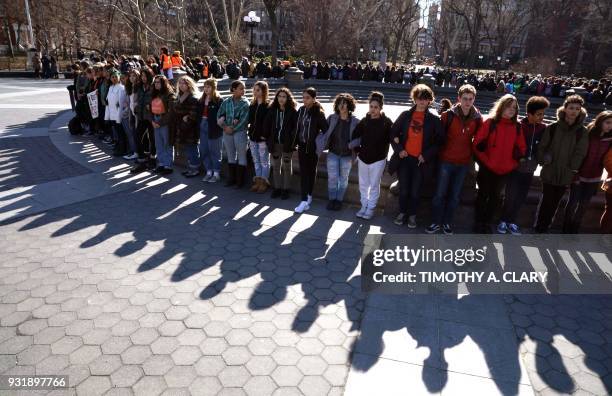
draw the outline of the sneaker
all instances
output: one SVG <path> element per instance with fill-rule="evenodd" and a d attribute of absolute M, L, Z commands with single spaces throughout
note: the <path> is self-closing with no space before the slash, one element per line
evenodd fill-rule
<path fill-rule="evenodd" d="M 161 171 L 161 174 L 166 175 L 172 174 L 173 173 L 173 169 L 172 168 L 164 167 L 163 167 Z"/>
<path fill-rule="evenodd" d="M 297 213 L 302 213 L 306 211 L 310 208 L 308 201 L 301 201 L 300 204 L 293 210 Z"/>
<path fill-rule="evenodd" d="M 508 228 L 511 234 L 514 235 L 521 235 L 520 229 L 517 224 L 510 223 L 508 226 Z"/>
<path fill-rule="evenodd" d="M 372 209 L 368 208 L 363 215 L 362 218 L 366 220 L 370 220 L 374 215 L 374 209 Z"/>
<path fill-rule="evenodd" d="M 208 182 L 213 175 L 213 173 L 209 171 L 208 170 L 205 176 L 202 180 L 205 182 Z"/>
<path fill-rule="evenodd" d="M 417 227 L 416 219 L 416 215 L 411 215 L 413 216 L 409 216 L 408 218 L 407 227 L 413 229 Z"/>
<path fill-rule="evenodd" d="M 308 204 L 309 206 L 312 202 L 312 196 L 310 195 L 307 196 L 307 201 L 306 201 Z"/>
<path fill-rule="evenodd" d="M 436 232 L 440 231 L 440 225 L 433 223 L 425 229 L 426 233 L 431 234 L 438 233 Z"/>
<path fill-rule="evenodd" d="M 131 154 L 125 155 L 122 157 L 126 160 L 133 160 L 137 158 L 138 158 L 138 154 L 137 153 L 133 153 Z"/>
<path fill-rule="evenodd" d="M 403 213 L 399 213 L 394 220 L 394 224 L 398 225 L 402 225 L 405 223 L 407 215 Z"/>
<path fill-rule="evenodd" d="M 335 210 L 335 200 L 330 200 L 327 205 L 326 208 L 326 209 L 330 211 Z"/>
<path fill-rule="evenodd" d="M 453 232 L 452 228 L 450 224 L 444 224 L 442 228 L 445 235 L 453 235 Z"/>
<path fill-rule="evenodd" d="M 504 221 L 500 222 L 498 226 L 497 227 L 497 232 L 500 234 L 505 234 L 508 232 L 508 228 L 506 222 L 502 222 Z"/>
<path fill-rule="evenodd" d="M 214 172 L 213 174 L 208 180 L 209 183 L 215 183 L 220 181 L 220 176 L 218 172 Z"/>
<path fill-rule="evenodd" d="M 290 193 L 288 189 L 285 189 L 281 191 L 281 200 L 285 200 L 289 199 L 290 195 Z"/>
<path fill-rule="evenodd" d="M 191 169 L 193 170 L 190 170 L 184 174 L 185 177 L 190 178 L 197 177 L 199 174 L 199 170 L 195 169 Z"/>
<path fill-rule="evenodd" d="M 358 212 L 356 213 L 356 217 L 363 218 L 363 217 L 366 212 L 367 208 L 363 206 L 362 206 Z"/>

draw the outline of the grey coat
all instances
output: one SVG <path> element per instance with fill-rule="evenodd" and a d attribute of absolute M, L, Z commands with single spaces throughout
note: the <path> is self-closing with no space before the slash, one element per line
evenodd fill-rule
<path fill-rule="evenodd" d="M 325 150 L 329 148 L 329 143 L 330 137 L 333 132 L 340 117 L 339 114 L 334 113 L 329 116 L 327 120 L 328 124 L 328 128 L 326 132 L 317 136 L 316 141 L 316 145 L 317 155 L 320 156 L 323 152 Z M 355 116 L 351 114 L 350 117 L 350 125 L 349 136 L 352 136 L 355 129 L 359 121 Z M 347 142 L 350 148 L 354 148 L 357 144 L 351 144 L 351 142 Z"/>

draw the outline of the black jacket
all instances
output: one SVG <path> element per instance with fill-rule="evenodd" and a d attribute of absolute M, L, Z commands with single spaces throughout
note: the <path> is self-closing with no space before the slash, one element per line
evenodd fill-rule
<path fill-rule="evenodd" d="M 445 142 L 445 132 L 438 115 L 434 110 L 428 109 L 425 114 L 423 129 L 422 154 L 426 164 L 430 164 L 434 162 L 437 157 L 439 149 Z M 393 124 L 391 131 L 391 145 L 394 151 L 387 170 L 392 174 L 396 171 L 400 161 L 399 154 L 404 149 L 408 134 L 408 130 L 413 114 L 417 107 L 413 106 L 409 110 L 402 112 Z M 399 143 L 394 142 L 394 138 L 398 138 Z"/>
<path fill-rule="evenodd" d="M 355 149 L 358 153 L 359 159 L 365 163 L 369 164 L 386 159 L 389 153 L 390 136 L 393 123 L 383 112 L 379 118 L 375 119 L 370 118 L 369 114 L 360 121 L 354 131 L 352 137 L 353 140 L 358 139 Z"/>
<path fill-rule="evenodd" d="M 295 130 L 295 141 L 297 145 L 308 153 L 316 153 L 316 138 L 318 134 L 323 133 L 328 129 L 328 124 L 324 112 L 319 102 L 316 102 L 310 109 L 306 109 L 303 105 L 298 111 L 297 116 L 297 122 Z M 305 136 L 305 142 L 301 141 L 302 132 Z"/>
<path fill-rule="evenodd" d="M 263 126 L 266 115 L 268 111 L 268 104 L 264 103 L 258 104 L 256 103 L 249 106 L 248 125 L 248 136 L 250 140 L 254 142 L 258 142 L 267 141 L 268 136 L 268 132 Z"/>
<path fill-rule="evenodd" d="M 199 125 L 198 121 L 201 117 L 199 111 L 200 108 L 198 99 L 194 96 L 190 94 L 182 103 L 178 97 L 174 103 L 172 117 L 172 122 L 175 132 L 175 142 L 185 144 L 197 144 L 199 140 Z M 186 115 L 187 117 L 187 121 L 183 120 Z"/>
<path fill-rule="evenodd" d="M 289 153 L 295 151 L 296 137 L 297 110 L 290 108 L 285 109 L 282 125 L 282 129 L 277 127 L 280 125 L 279 109 L 275 108 L 269 108 L 266 114 L 263 127 L 267 134 L 267 144 L 270 151 L 274 150 L 274 146 L 277 142 L 283 145 L 283 152 Z M 280 140 L 279 137 L 279 131 L 280 133 Z"/>
<path fill-rule="evenodd" d="M 207 115 L 208 123 L 208 139 L 214 139 L 221 138 L 223 133 L 222 129 L 217 123 L 217 115 L 222 99 L 217 102 L 211 100 L 208 105 L 208 117 Z M 198 114 L 199 116 L 198 121 L 198 125 L 201 123 L 202 115 L 204 108 L 204 101 L 199 99 L 199 105 Z"/>

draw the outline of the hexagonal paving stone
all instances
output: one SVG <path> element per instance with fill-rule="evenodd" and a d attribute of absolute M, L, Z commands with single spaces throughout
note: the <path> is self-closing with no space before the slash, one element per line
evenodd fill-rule
<path fill-rule="evenodd" d="M 183 320 L 187 318 L 192 313 L 186 307 L 182 306 L 172 306 L 165 311 L 165 315 L 168 320 Z"/>
<path fill-rule="evenodd" d="M 196 314 L 191 314 L 184 320 L 185 324 L 188 328 L 201 329 L 209 322 L 210 322 L 210 318 L 205 314 L 200 313 Z"/>
<path fill-rule="evenodd" d="M 144 375 L 143 370 L 141 367 L 133 365 L 127 365 L 121 367 L 111 375 L 111 379 L 113 386 L 118 387 L 130 387 L 134 385 Z"/>
<path fill-rule="evenodd" d="M 167 385 L 172 388 L 189 387 L 195 379 L 197 375 L 194 368 L 190 366 L 174 366 L 169 372 L 164 375 Z"/>
<path fill-rule="evenodd" d="M 151 349 L 154 354 L 170 354 L 178 348 L 179 344 L 175 337 L 160 337 L 154 341 L 151 345 Z"/>
<path fill-rule="evenodd" d="M 138 322 L 139 322 L 141 327 L 151 327 L 156 328 L 160 326 L 166 319 L 163 313 L 149 313 L 139 318 Z"/>
<path fill-rule="evenodd" d="M 271 375 L 275 382 L 280 386 L 297 386 L 301 381 L 303 377 L 302 372 L 293 366 L 280 366 L 275 369 Z"/>
<path fill-rule="evenodd" d="M 175 365 L 173 361 L 170 356 L 166 355 L 153 355 L 144 362 L 142 366 L 143 370 L 146 375 L 164 375 Z"/>
<path fill-rule="evenodd" d="M 31 345 L 17 355 L 17 365 L 35 365 L 51 354 L 51 348 L 47 345 Z"/>
<path fill-rule="evenodd" d="M 178 335 L 185 330 L 185 326 L 182 321 L 165 321 L 158 329 L 160 335 L 165 336 L 169 336 L 173 337 Z"/>
<path fill-rule="evenodd" d="M 130 338 L 135 345 L 149 345 L 159 337 L 157 330 L 152 328 L 141 328 L 130 335 Z"/>
<path fill-rule="evenodd" d="M 100 345 L 110 338 L 111 338 L 112 334 L 109 329 L 101 328 L 100 329 L 96 328 L 88 332 L 81 337 L 85 345 Z"/>
<path fill-rule="evenodd" d="M 192 365 L 199 360 L 202 355 L 201 350 L 196 346 L 181 346 L 176 349 L 174 353 L 172 353 L 172 358 L 176 365 Z"/>
<path fill-rule="evenodd" d="M 111 384 L 110 380 L 106 377 L 100 376 L 91 376 L 78 385 L 76 389 L 78 394 L 89 395 L 101 395 L 111 388 Z"/>
<path fill-rule="evenodd" d="M 203 376 L 215 376 L 225 368 L 226 364 L 222 357 L 218 356 L 204 356 L 199 359 L 195 366 L 196 371 L 198 375 Z"/>
<path fill-rule="evenodd" d="M 229 345 L 238 346 L 242 346 L 247 345 L 251 341 L 253 337 L 251 333 L 247 330 L 243 329 L 232 329 L 225 337 Z"/>
<path fill-rule="evenodd" d="M 86 365 L 101 355 L 101 350 L 99 346 L 84 345 L 79 348 L 70 354 L 70 360 L 73 365 Z"/>
<path fill-rule="evenodd" d="M 244 389 L 248 395 L 258 396 L 261 395 L 271 395 L 277 387 L 276 383 L 268 376 L 257 376 L 255 377 L 251 377 L 244 386 L 243 390 Z"/>
<path fill-rule="evenodd" d="M 132 346 L 125 350 L 121 355 L 122 361 L 126 364 L 141 364 L 149 358 L 152 354 L 151 349 L 147 346 L 142 346 L 138 345 L 136 346 Z"/>
<path fill-rule="evenodd" d="M 249 349 L 253 355 L 266 356 L 270 355 L 276 348 L 276 344 L 272 340 L 268 338 L 258 338 L 251 340 L 248 345 Z"/>
<path fill-rule="evenodd" d="M 88 364 L 92 375 L 109 375 L 121 366 L 121 360 L 119 356 L 115 355 L 102 355 L 97 358 Z"/>
<path fill-rule="evenodd" d="M 329 383 L 321 376 L 305 376 L 299 385 L 299 389 L 307 396 L 311 395 L 316 396 L 326 394 L 330 391 L 331 387 Z"/>
<path fill-rule="evenodd" d="M 228 365 L 242 365 L 246 363 L 251 357 L 249 350 L 245 347 L 241 346 L 231 346 L 222 353 L 223 358 Z"/>
<path fill-rule="evenodd" d="M 318 356 L 303 356 L 300 360 L 296 366 L 306 375 L 322 375 L 327 367 L 327 363 L 322 359 Z"/>
<path fill-rule="evenodd" d="M 204 331 L 199 329 L 187 329 L 181 333 L 177 338 L 178 342 L 182 345 L 199 345 L 206 337 Z"/>
<path fill-rule="evenodd" d="M 101 345 L 101 349 L 103 354 L 120 354 L 126 349 L 130 346 L 132 346 L 132 343 L 129 337 L 112 337 L 107 340 Z"/>
<path fill-rule="evenodd" d="M 80 337 L 72 336 L 66 336 L 51 344 L 51 350 L 53 354 L 69 354 L 71 353 L 83 345 L 82 339 Z"/>
<path fill-rule="evenodd" d="M 21 335 L 33 335 L 37 333 L 47 327 L 47 319 L 33 319 L 22 323 L 18 326 L 18 330 Z"/>
<path fill-rule="evenodd" d="M 270 375 L 274 370 L 277 366 L 276 362 L 269 356 L 254 356 L 245 365 L 249 372 L 253 375 Z"/>
<path fill-rule="evenodd" d="M 314 338 L 306 338 L 300 340 L 296 346 L 298 350 L 304 355 L 318 355 L 324 350 L 324 346 L 318 339 Z"/>
<path fill-rule="evenodd" d="M 159 395 L 164 392 L 167 387 L 164 377 L 158 376 L 145 376 L 140 379 L 133 387 L 134 392 L 136 395 L 151 396 L 155 396 Z"/>
<path fill-rule="evenodd" d="M 273 335 L 277 328 L 271 323 L 267 322 L 255 322 L 248 330 L 256 337 L 269 337 Z"/>
<path fill-rule="evenodd" d="M 333 386 L 345 386 L 348 375 L 349 370 L 349 366 L 341 364 L 336 365 L 329 365 L 324 374 L 325 379 Z"/>
<path fill-rule="evenodd" d="M 291 347 L 279 347 L 272 353 L 272 357 L 276 362 L 277 364 L 282 365 L 296 365 L 299 360 L 302 356 L 295 348 Z"/>
<path fill-rule="evenodd" d="M 247 382 L 250 377 L 249 372 L 242 366 L 229 366 L 224 369 L 219 373 L 218 378 L 221 383 L 224 387 L 241 387 Z"/>
<path fill-rule="evenodd" d="M 222 337 L 226 335 L 231 330 L 231 326 L 227 322 L 217 321 L 211 321 L 203 328 L 208 337 Z"/>
<path fill-rule="evenodd" d="M 211 396 L 216 395 L 222 388 L 220 382 L 214 377 L 197 377 L 192 383 L 189 388 L 189 390 L 193 396 Z"/>

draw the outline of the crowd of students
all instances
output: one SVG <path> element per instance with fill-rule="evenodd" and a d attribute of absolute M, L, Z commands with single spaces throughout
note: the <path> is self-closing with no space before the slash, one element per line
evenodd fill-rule
<path fill-rule="evenodd" d="M 300 201 L 294 212 L 302 213 L 310 209 L 319 158 L 327 150 L 328 211 L 341 209 L 353 163 L 357 162 L 361 207 L 355 215 L 365 219 L 373 218 L 379 197 L 381 179 L 385 169 L 398 176 L 400 213 L 395 217 L 395 224 L 416 228 L 425 170 L 436 168 L 436 186 L 430 218 L 421 220 L 429 225 L 425 232 L 453 234 L 453 214 L 459 204 L 465 178 L 475 159 L 478 165 L 474 231 L 487 234 L 495 224 L 498 233 L 521 234 L 516 219 L 525 201 L 537 167 L 541 165 L 542 193 L 533 230 L 542 233 L 548 231 L 564 193 L 569 189 L 562 232 L 578 233 L 585 208 L 602 185 L 603 169 L 612 172 L 612 111 L 603 111 L 587 125 L 583 98 L 577 95 L 568 96 L 557 112 L 557 120 L 548 126 L 542 123 L 549 101 L 536 95 L 527 101 L 526 116 L 519 121 L 519 105 L 514 95 L 506 94 L 497 101 L 488 115 L 484 117 L 474 105 L 477 89 L 469 83 L 458 88 L 457 101 L 439 114 L 434 108 L 434 93 L 427 85 L 416 84 L 410 94 L 414 104 L 393 122 L 383 113 L 384 95 L 373 91 L 368 99 L 369 111 L 362 120 L 355 117 L 356 100 L 348 93 L 337 94 L 333 104 L 333 113 L 326 116 L 313 87 L 303 90 L 299 109 L 292 92 L 284 87 L 271 94 L 266 81 L 258 81 L 252 86 L 253 98 L 250 103 L 245 97 L 246 86 L 240 79 L 231 83 L 231 96 L 223 100 L 217 91 L 217 80 L 212 77 L 205 80 L 202 95 L 190 76 L 177 77 L 176 85 L 172 85 L 163 66 L 158 74 L 146 66 L 123 73 L 112 65 L 84 63 L 82 71 L 75 78 L 77 116 L 86 135 L 97 135 L 114 148 L 114 154 L 134 161 L 132 173 L 150 170 L 164 175 L 173 172 L 174 147 L 178 144 L 185 150 L 188 164 L 184 177 L 196 177 L 205 171 L 204 182 L 212 183 L 220 181 L 222 151 L 226 152 L 228 168 L 225 185 L 240 188 L 246 183 L 248 151 L 255 167 L 250 191 L 263 193 L 272 187 L 272 198 L 288 199 L 290 195 L 293 153 L 297 151 L 300 173 Z M 612 190 L 609 179 L 603 183 L 607 201 L 606 213 L 601 220 L 602 232 L 612 232 Z M 98 118 L 92 117 L 86 94 L 96 91 L 98 99 Z M 394 152 L 387 164 L 390 146 Z"/>

